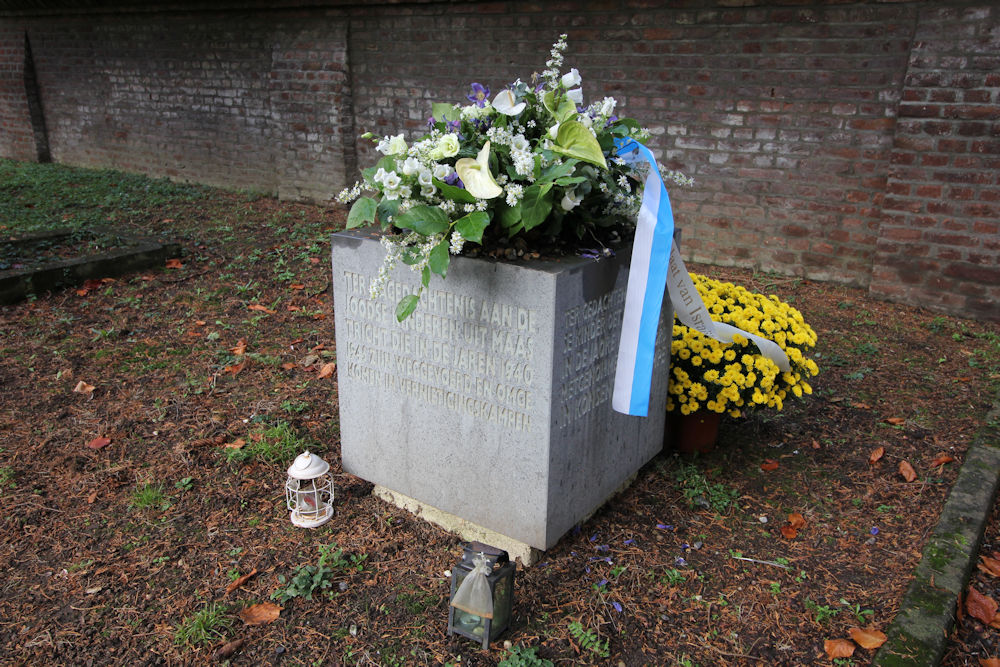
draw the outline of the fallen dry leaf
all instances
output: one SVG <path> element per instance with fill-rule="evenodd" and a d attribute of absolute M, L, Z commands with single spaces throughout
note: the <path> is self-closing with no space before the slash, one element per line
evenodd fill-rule
<path fill-rule="evenodd" d="M 983 594 L 970 585 L 966 594 L 965 607 L 967 613 L 988 626 L 997 615 L 998 603 L 990 597 Z"/>
<path fill-rule="evenodd" d="M 780 528 L 780 532 L 785 538 L 790 540 L 796 538 L 798 533 L 797 529 L 791 526 L 786 524 Z"/>
<path fill-rule="evenodd" d="M 336 364 L 333 362 L 328 362 L 321 367 L 318 374 L 318 378 L 326 378 L 332 376 L 336 368 Z"/>
<path fill-rule="evenodd" d="M 861 402 L 853 402 L 852 401 L 851 406 L 860 409 L 871 409 L 872 406 L 869 404 Z"/>
<path fill-rule="evenodd" d="M 296 364 L 290 362 L 286 362 L 281 365 L 281 368 L 285 370 L 291 370 L 297 367 Z"/>
<path fill-rule="evenodd" d="M 223 369 L 223 373 L 227 373 L 235 375 L 239 373 L 244 367 L 246 363 L 240 363 L 233 365 L 227 366 Z"/>
<path fill-rule="evenodd" d="M 247 581 L 258 573 L 258 569 L 253 568 L 251 572 L 241 576 L 229 583 L 226 588 L 226 593 L 227 595 L 240 587 L 247 582 Z"/>
<path fill-rule="evenodd" d="M 887 636 L 882 632 L 878 630 L 853 627 L 848 630 L 851 637 L 860 647 L 870 650 L 878 648 L 887 641 Z"/>
<path fill-rule="evenodd" d="M 891 417 L 884 420 L 888 423 L 892 425 L 901 425 L 905 423 L 905 419 L 898 417 Z"/>
<path fill-rule="evenodd" d="M 100 437 L 96 437 L 89 442 L 88 442 L 86 446 L 91 449 L 100 449 L 107 446 L 111 443 L 111 439 L 107 437 L 101 436 Z"/>
<path fill-rule="evenodd" d="M 271 622 L 275 620 L 279 617 L 282 608 L 275 604 L 270 602 L 262 602 L 243 609 L 238 614 L 241 619 L 248 625 L 263 625 Z"/>
<path fill-rule="evenodd" d="M 95 386 L 89 384 L 81 380 L 77 384 L 72 391 L 76 393 L 89 394 L 95 390 Z"/>
<path fill-rule="evenodd" d="M 244 439 L 237 439 L 232 442 L 227 443 L 223 444 L 223 449 L 240 449 L 244 447 L 246 443 Z"/>
<path fill-rule="evenodd" d="M 850 641 L 846 639 L 829 639 L 824 641 L 824 649 L 830 659 L 845 658 L 852 656 L 855 650 L 855 645 Z"/>
<path fill-rule="evenodd" d="M 96 500 L 99 493 L 99 488 L 94 488 L 91 492 L 86 499 L 88 504 L 93 504 Z"/>
<path fill-rule="evenodd" d="M 249 311 L 250 310 L 262 312 L 269 314 L 275 314 L 275 311 L 261 304 L 252 304 L 248 306 Z"/>
<path fill-rule="evenodd" d="M 788 521 L 789 525 L 796 529 L 802 528 L 806 526 L 806 521 L 800 513 L 795 512 L 788 515 Z"/>
<path fill-rule="evenodd" d="M 955 461 L 954 457 L 945 453 L 939 453 L 931 463 L 931 467 L 937 467 Z"/>
<path fill-rule="evenodd" d="M 290 289 L 296 290 L 300 290 L 304 289 L 305 285 L 301 283 L 293 283 L 289 285 Z"/>
<path fill-rule="evenodd" d="M 910 463 L 903 459 L 899 464 L 898 469 L 901 476 L 908 482 L 913 482 L 917 478 L 917 474 Z"/>
<path fill-rule="evenodd" d="M 982 562 L 978 564 L 978 569 L 995 577 L 1000 577 L 1000 560 L 983 555 L 981 557 Z"/>
<path fill-rule="evenodd" d="M 885 452 L 885 449 L 882 445 L 871 452 L 868 460 L 869 464 L 874 464 L 880 460 L 884 456 Z"/>
<path fill-rule="evenodd" d="M 230 349 L 233 354 L 237 356 L 241 356 L 245 354 L 247 345 L 247 342 L 245 338 L 240 338 L 236 346 Z"/>
<path fill-rule="evenodd" d="M 170 269 L 178 269 L 183 268 L 183 264 L 179 258 L 170 258 L 172 259 L 167 259 L 165 264 L 165 268 Z"/>
<path fill-rule="evenodd" d="M 1000 658 L 981 658 L 979 662 L 981 667 L 1000 667 Z"/>
<path fill-rule="evenodd" d="M 773 471 L 779 467 L 778 461 L 771 459 L 766 459 L 765 462 L 760 465 L 760 469 L 764 471 Z"/>
<path fill-rule="evenodd" d="M 213 655 L 213 659 L 216 661 L 222 661 L 231 657 L 241 648 L 245 641 L 245 640 L 241 638 L 227 643 L 220 647 Z"/>

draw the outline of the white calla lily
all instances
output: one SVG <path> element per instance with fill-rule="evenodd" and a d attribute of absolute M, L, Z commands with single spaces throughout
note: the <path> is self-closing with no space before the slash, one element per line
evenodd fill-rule
<path fill-rule="evenodd" d="M 458 160 L 455 165 L 455 169 L 463 183 L 467 191 L 479 199 L 492 199 L 502 194 L 503 190 L 495 181 L 489 169 L 489 159 L 491 142 L 487 141 L 475 159 L 469 158 L 463 158 Z"/>
<path fill-rule="evenodd" d="M 492 103 L 493 108 L 500 113 L 509 116 L 516 116 L 520 114 L 526 106 L 526 102 L 515 103 L 514 93 L 507 88 L 496 95 Z"/>

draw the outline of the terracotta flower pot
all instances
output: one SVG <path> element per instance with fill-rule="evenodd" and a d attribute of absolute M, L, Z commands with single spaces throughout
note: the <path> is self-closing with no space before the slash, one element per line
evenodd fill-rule
<path fill-rule="evenodd" d="M 715 448 L 719 427 L 723 414 L 708 410 L 699 410 L 694 413 L 685 415 L 677 411 L 667 412 L 667 438 L 674 450 L 683 453 L 709 453 Z"/>

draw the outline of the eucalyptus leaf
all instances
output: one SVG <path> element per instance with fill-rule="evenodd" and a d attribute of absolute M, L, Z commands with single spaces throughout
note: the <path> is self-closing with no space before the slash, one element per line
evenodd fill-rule
<path fill-rule="evenodd" d="M 449 245 L 449 240 L 446 238 L 433 247 L 428 256 L 428 266 L 432 272 L 438 274 L 443 278 L 446 277 L 448 266 L 450 262 Z"/>
<path fill-rule="evenodd" d="M 398 302 L 395 313 L 398 322 L 402 322 L 406 319 L 413 313 L 417 306 L 419 301 L 419 296 L 416 294 L 410 294 L 405 296 Z"/>
<path fill-rule="evenodd" d="M 536 183 L 525 190 L 521 204 L 524 229 L 528 231 L 541 224 L 551 212 L 553 202 L 552 183 L 542 184 Z"/>
<path fill-rule="evenodd" d="M 486 212 L 480 211 L 474 211 L 456 221 L 455 228 L 465 240 L 477 243 L 482 243 L 482 233 L 490 223 L 490 216 Z"/>
<path fill-rule="evenodd" d="M 596 165 L 607 170 L 607 165 L 599 143 L 589 129 L 577 121 L 567 121 L 560 124 L 555 143 L 552 147 L 552 151 Z"/>
<path fill-rule="evenodd" d="M 443 197 L 461 203 L 475 203 L 477 198 L 466 190 L 446 183 L 438 179 L 432 179 L 433 184 L 439 189 Z"/>
<path fill-rule="evenodd" d="M 403 213 L 396 216 L 395 223 L 398 227 L 410 229 L 424 236 L 429 236 L 446 232 L 449 228 L 449 217 L 441 208 L 424 205 L 420 205 L 412 208 Z"/>
<path fill-rule="evenodd" d="M 346 225 L 347 230 L 366 224 L 374 222 L 378 203 L 375 200 L 368 197 L 361 197 L 354 202 L 348 215 Z"/>

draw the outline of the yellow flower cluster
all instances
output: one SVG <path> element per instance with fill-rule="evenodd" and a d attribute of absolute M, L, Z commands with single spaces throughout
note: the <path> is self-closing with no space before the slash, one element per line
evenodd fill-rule
<path fill-rule="evenodd" d="M 750 408 L 767 406 L 781 410 L 789 394 L 799 397 L 812 391 L 807 379 L 817 375 L 819 370 L 815 362 L 804 355 L 803 350 L 814 347 L 817 339 L 815 331 L 804 321 L 801 312 L 775 297 L 751 292 L 742 287 L 691 273 L 691 277 L 713 319 L 774 341 L 787 353 L 791 364 L 791 372 L 782 372 L 775 363 L 761 355 L 756 345 L 743 336 L 735 335 L 733 343 L 721 343 L 679 323 L 674 323 L 667 409 L 689 414 L 703 408 L 737 417 Z"/>

